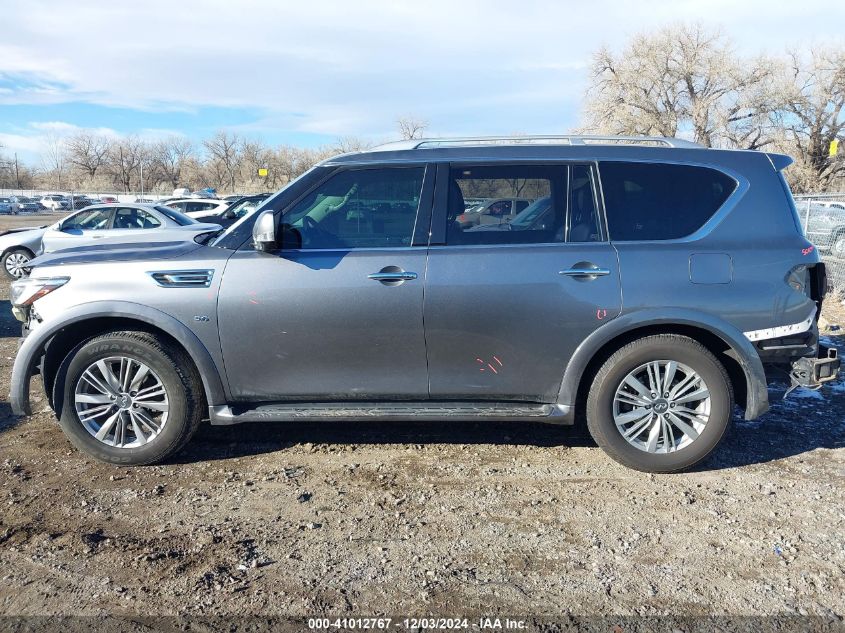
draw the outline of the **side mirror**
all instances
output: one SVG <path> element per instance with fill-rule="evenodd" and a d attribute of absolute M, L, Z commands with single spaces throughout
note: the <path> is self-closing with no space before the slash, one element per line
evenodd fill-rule
<path fill-rule="evenodd" d="M 276 250 L 278 247 L 276 236 L 276 221 L 273 212 L 268 210 L 260 214 L 253 227 L 253 238 L 254 248 L 259 251 L 266 252 Z"/>
<path fill-rule="evenodd" d="M 230 209 L 227 209 L 222 215 L 223 220 L 224 219 L 234 219 L 236 216 L 234 211 Z"/>

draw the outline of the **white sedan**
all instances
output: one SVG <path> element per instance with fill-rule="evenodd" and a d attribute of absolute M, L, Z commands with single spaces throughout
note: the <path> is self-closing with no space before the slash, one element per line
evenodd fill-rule
<path fill-rule="evenodd" d="M 0 236 L 0 262 L 6 275 L 12 278 L 19 278 L 27 274 L 29 261 L 38 255 L 68 248 L 101 244 L 148 243 L 191 240 L 198 234 L 221 230 L 220 224 L 200 223 L 172 208 L 149 204 L 105 204 L 87 207 L 50 226 L 23 230 L 14 230 Z"/>
<path fill-rule="evenodd" d="M 222 214 L 230 205 L 230 201 L 222 200 L 212 199 L 190 198 L 192 199 L 171 200 L 166 203 L 167 206 L 178 210 L 191 217 L 197 217 Z"/>

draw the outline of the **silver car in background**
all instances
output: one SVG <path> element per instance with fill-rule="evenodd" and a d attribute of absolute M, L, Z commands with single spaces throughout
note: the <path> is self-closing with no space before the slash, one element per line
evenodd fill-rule
<path fill-rule="evenodd" d="M 164 206 L 145 204 L 129 204 L 123 205 L 106 204 L 91 206 L 71 215 L 52 225 L 10 232 L 0 237 L 0 263 L 5 274 L 13 279 L 27 275 L 29 261 L 38 255 L 64 249 L 101 243 L 131 244 L 190 240 L 198 234 L 222 230 L 219 224 L 200 223 L 174 209 Z"/>

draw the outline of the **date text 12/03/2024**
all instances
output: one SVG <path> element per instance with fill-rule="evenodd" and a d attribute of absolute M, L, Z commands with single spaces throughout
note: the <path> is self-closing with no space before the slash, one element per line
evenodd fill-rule
<path fill-rule="evenodd" d="M 490 617 L 482 617 L 472 620 L 468 618 L 408 617 L 391 618 L 387 617 L 371 617 L 350 618 L 309 618 L 307 623 L 309 630 L 389 630 L 394 628 L 419 631 L 424 630 L 527 630 L 527 623 L 521 619 Z"/>

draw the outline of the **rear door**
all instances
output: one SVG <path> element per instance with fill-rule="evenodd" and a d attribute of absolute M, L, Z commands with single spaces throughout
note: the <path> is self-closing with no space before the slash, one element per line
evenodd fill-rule
<path fill-rule="evenodd" d="M 494 164 L 455 163 L 439 166 L 425 294 L 424 310 L 431 399 L 452 399 L 555 402 L 567 361 L 576 348 L 591 332 L 621 312 L 621 291 L 616 252 L 606 239 L 592 164 Z M 465 198 L 550 199 L 553 212 L 544 214 L 541 221 L 510 224 L 505 217 L 500 223 L 466 227 L 454 219 L 463 212 Z"/>

